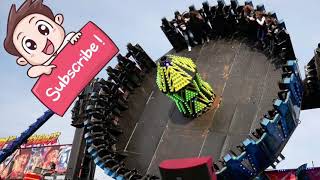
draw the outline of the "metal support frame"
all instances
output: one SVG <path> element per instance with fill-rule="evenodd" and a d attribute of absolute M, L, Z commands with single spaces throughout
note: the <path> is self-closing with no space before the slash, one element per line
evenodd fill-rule
<path fill-rule="evenodd" d="M 73 141 L 72 146 L 71 154 L 67 170 L 65 178 L 67 180 L 75 180 L 79 179 L 84 180 L 92 180 L 94 177 L 95 169 L 95 165 L 93 161 L 90 157 L 87 152 L 87 148 L 84 136 L 85 130 L 84 128 L 76 128 L 76 129 Z"/>

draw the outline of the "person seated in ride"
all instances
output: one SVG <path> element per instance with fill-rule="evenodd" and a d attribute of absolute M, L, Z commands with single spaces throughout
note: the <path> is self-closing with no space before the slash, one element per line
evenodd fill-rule
<path fill-rule="evenodd" d="M 196 40 L 198 44 L 202 44 L 204 40 L 205 41 L 209 42 L 210 41 L 209 36 L 210 32 L 208 32 L 208 28 L 206 27 L 206 23 L 204 19 L 198 11 L 192 11 L 189 13 L 190 17 L 190 22 L 189 20 L 191 30 L 194 34 L 195 40 Z"/>
<path fill-rule="evenodd" d="M 192 42 L 194 45 L 198 43 L 194 42 L 194 37 L 191 31 L 187 25 L 187 24 L 190 19 L 188 18 L 186 18 L 177 11 L 176 13 L 175 11 L 175 19 L 174 24 L 177 28 L 179 31 L 183 36 L 188 47 L 188 51 L 191 51 L 191 46 L 190 42 Z"/>
<path fill-rule="evenodd" d="M 254 8 L 250 5 L 245 5 L 243 9 L 243 14 L 242 12 L 243 16 L 242 14 L 243 18 L 245 18 L 248 22 L 251 21 L 255 21 L 254 14 Z"/>
<path fill-rule="evenodd" d="M 202 2 L 203 7 L 201 13 L 201 15 L 205 18 L 206 22 L 209 22 L 212 28 L 212 23 L 214 16 L 211 10 L 210 9 L 209 3 L 208 2 L 204 2 L 203 4 Z"/>
<path fill-rule="evenodd" d="M 257 11 L 256 14 L 256 21 L 258 25 L 257 30 L 257 35 L 258 43 L 260 43 L 264 49 L 265 47 L 265 39 L 267 31 L 266 19 L 265 14 L 261 11 Z"/>
<path fill-rule="evenodd" d="M 186 46 L 184 38 L 177 28 L 173 26 L 174 21 L 169 22 L 166 18 L 162 18 L 162 25 L 160 26 L 162 30 L 175 50 L 178 51 L 183 50 L 185 47 Z"/>
<path fill-rule="evenodd" d="M 253 6 L 248 4 L 244 6 L 241 19 L 242 19 L 242 28 L 244 29 L 243 31 L 247 33 L 248 37 L 254 39 L 256 38 L 256 26 L 255 12 Z"/>
<path fill-rule="evenodd" d="M 274 51 L 275 39 L 275 35 L 277 31 L 278 27 L 277 29 L 277 19 L 273 17 L 272 16 L 271 14 L 267 14 L 266 19 L 267 32 L 266 37 L 266 44 L 268 47 L 270 55 L 273 55 Z"/>
<path fill-rule="evenodd" d="M 217 35 L 220 36 L 225 36 L 227 34 L 226 29 L 227 31 L 227 26 L 228 26 L 226 17 L 228 12 L 226 12 L 227 8 L 226 9 L 225 2 L 223 1 L 218 1 L 218 5 L 216 6 L 215 17 L 215 27 L 217 31 Z"/>
<path fill-rule="evenodd" d="M 237 1 L 231 1 L 231 4 L 227 14 L 227 16 L 226 18 L 228 22 L 228 25 L 230 33 L 234 33 L 238 31 L 238 27 L 241 11 L 238 5 Z"/>

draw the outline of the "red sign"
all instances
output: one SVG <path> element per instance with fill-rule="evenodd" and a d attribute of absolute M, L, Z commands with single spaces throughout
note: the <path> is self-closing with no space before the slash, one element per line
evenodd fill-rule
<path fill-rule="evenodd" d="M 63 116 L 66 111 L 77 96 L 85 87 L 99 72 L 119 51 L 117 47 L 111 39 L 98 27 L 93 23 L 89 21 L 81 30 L 81 36 L 78 42 L 74 45 L 68 44 L 58 55 L 51 64 L 58 66 L 56 67 L 50 75 L 42 75 L 35 84 L 32 90 L 33 94 L 48 108 L 60 116 Z"/>

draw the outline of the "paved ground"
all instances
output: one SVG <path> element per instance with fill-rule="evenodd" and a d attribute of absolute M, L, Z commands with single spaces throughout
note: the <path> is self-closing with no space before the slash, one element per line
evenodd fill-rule
<path fill-rule="evenodd" d="M 188 52 L 184 51 L 177 54 L 178 55 L 189 57 L 196 61 L 199 71 L 204 79 L 212 85 L 217 95 L 222 97 L 222 101 L 219 109 L 212 109 L 205 114 L 196 119 L 187 119 L 182 116 L 172 102 L 157 89 L 155 82 L 155 72 L 145 80 L 143 87 L 137 89 L 130 97 L 130 109 L 123 113 L 121 123 L 125 131 L 120 140 L 117 146 L 118 151 L 124 151 L 129 155 L 126 161 L 126 165 L 131 168 L 136 168 L 142 173 L 150 173 L 159 175 L 158 166 L 160 162 L 166 159 L 205 156 L 210 155 L 216 160 L 220 158 L 244 140 L 252 130 L 259 126 L 259 120 L 263 114 L 272 109 L 272 100 L 276 98 L 278 89 L 277 83 L 281 76 L 279 68 L 278 70 L 270 62 L 264 54 L 250 47 L 242 40 L 216 40 L 202 46 L 193 48 L 192 52 Z"/>

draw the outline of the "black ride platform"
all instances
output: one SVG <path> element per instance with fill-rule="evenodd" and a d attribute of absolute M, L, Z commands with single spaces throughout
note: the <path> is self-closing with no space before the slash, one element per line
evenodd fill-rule
<path fill-rule="evenodd" d="M 169 99 L 159 91 L 155 83 L 156 75 L 156 70 L 147 76 L 142 86 L 136 89 L 129 99 L 129 109 L 122 113 L 121 121 L 121 125 L 124 132 L 120 137 L 119 143 L 117 143 L 117 151 L 123 151 L 128 154 L 125 163 L 127 168 L 138 169 L 142 174 L 147 173 L 159 175 L 158 165 L 164 160 L 169 159 L 204 156 L 213 156 L 216 161 L 223 157 L 229 150 L 234 148 L 247 138 L 250 133 L 259 126 L 260 120 L 267 111 L 272 109 L 272 101 L 277 97 L 278 87 L 277 83 L 281 77 L 281 69 L 276 68 L 271 59 L 269 59 L 261 52 L 247 43 L 246 39 L 242 40 L 236 39 L 231 40 L 219 39 L 194 48 L 190 52 L 184 51 L 177 53 L 170 53 L 191 58 L 196 62 L 199 71 L 204 80 L 211 84 L 218 97 L 221 96 L 222 100 L 220 106 L 216 109 L 213 108 L 198 118 L 194 119 L 185 119 Z"/>

